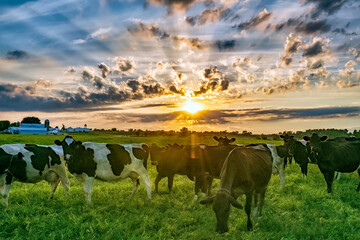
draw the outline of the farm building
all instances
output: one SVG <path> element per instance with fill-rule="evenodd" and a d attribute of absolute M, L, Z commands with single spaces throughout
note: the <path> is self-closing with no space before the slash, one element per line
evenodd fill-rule
<path fill-rule="evenodd" d="M 92 131 L 92 129 L 85 127 L 78 127 L 74 128 L 70 127 L 65 130 L 68 132 L 88 132 Z"/>
<path fill-rule="evenodd" d="M 43 135 L 50 134 L 57 134 L 60 132 L 58 128 L 52 128 L 51 129 L 49 120 L 45 120 L 45 123 L 43 124 L 29 123 L 21 123 L 19 127 L 9 127 L 7 132 L 13 134 L 39 134 Z"/>

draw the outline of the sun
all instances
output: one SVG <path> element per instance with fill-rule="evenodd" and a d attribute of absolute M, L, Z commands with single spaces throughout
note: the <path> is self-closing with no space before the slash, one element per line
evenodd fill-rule
<path fill-rule="evenodd" d="M 191 101 L 192 100 L 188 100 L 188 102 L 187 100 L 182 108 L 182 110 L 186 111 L 193 114 L 203 109 L 203 107 L 199 103 Z"/>

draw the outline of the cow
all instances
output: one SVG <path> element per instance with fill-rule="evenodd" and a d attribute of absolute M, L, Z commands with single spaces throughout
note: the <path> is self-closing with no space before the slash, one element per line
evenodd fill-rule
<path fill-rule="evenodd" d="M 110 182 L 117 181 L 126 178 L 132 178 L 133 186 L 132 197 L 136 192 L 139 185 L 139 177 L 145 185 L 148 199 L 151 199 L 151 185 L 146 168 L 146 164 L 148 156 L 148 146 L 145 144 L 128 144 L 124 145 L 116 144 L 99 143 L 89 142 L 83 142 L 74 140 L 72 136 L 66 136 L 63 141 L 55 140 L 55 145 L 62 146 L 69 171 L 79 182 L 83 184 L 83 188 L 85 195 L 86 204 L 91 204 L 91 197 L 93 189 L 93 185 L 94 179 Z"/>
<path fill-rule="evenodd" d="M 326 141 L 328 137 L 324 136 L 320 137 L 317 133 L 313 133 L 311 137 L 305 136 L 302 138 L 309 143 L 311 153 L 316 160 L 319 168 L 325 179 L 327 186 L 327 192 L 330 193 L 332 192 L 332 184 L 334 179 L 335 171 L 340 172 L 353 172 L 357 170 L 360 177 L 360 141 Z M 356 190 L 356 191 L 360 191 L 360 181 Z"/>
<path fill-rule="evenodd" d="M 213 139 L 218 142 L 218 146 L 207 146 L 203 144 L 199 145 L 180 145 L 176 144 L 172 145 L 168 145 L 165 147 L 160 147 L 155 144 L 151 144 L 150 151 L 152 165 L 156 165 L 158 174 L 155 180 L 155 192 L 158 193 L 158 184 L 162 178 L 167 177 L 168 179 L 168 188 L 170 193 L 173 186 L 173 179 L 175 174 L 187 176 L 190 180 L 195 181 L 195 191 L 194 200 L 198 200 L 198 194 L 200 190 L 204 193 L 209 194 L 213 177 L 219 177 L 222 166 L 225 159 L 228 154 L 236 145 L 231 145 L 235 140 L 235 138 L 219 137 L 214 136 Z"/>
<path fill-rule="evenodd" d="M 17 181 L 27 183 L 35 183 L 44 180 L 50 184 L 51 188 L 49 199 L 53 199 L 54 194 L 59 183 L 61 181 L 67 197 L 69 194 L 69 188 L 70 184 L 67 175 L 62 149 L 55 145 L 50 146 L 26 144 L 7 144 L 0 146 L 0 186 L 2 197 L 2 203 L 6 208 L 8 205 L 8 200 L 10 188 L 13 181 Z"/>
<path fill-rule="evenodd" d="M 253 196 L 256 207 L 254 211 L 254 217 L 261 217 L 267 186 L 270 180 L 272 171 L 272 158 L 270 150 L 262 144 L 256 147 L 239 147 L 235 148 L 230 152 L 225 161 L 221 171 L 221 179 L 220 186 L 216 194 L 209 198 L 200 201 L 201 204 L 212 204 L 213 211 L 215 212 L 217 221 L 216 227 L 216 231 L 223 233 L 228 231 L 228 220 L 230 213 L 230 203 L 234 208 L 242 209 L 243 207 L 236 199 L 242 194 L 246 195 L 245 211 L 247 215 L 247 229 L 249 232 L 253 228 L 250 216 L 251 211 L 251 207 Z"/>

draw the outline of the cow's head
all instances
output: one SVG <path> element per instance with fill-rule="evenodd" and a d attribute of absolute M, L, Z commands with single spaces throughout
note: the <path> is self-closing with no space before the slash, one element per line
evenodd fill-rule
<path fill-rule="evenodd" d="M 228 193 L 224 191 L 218 191 L 217 194 L 209 198 L 208 198 L 201 201 L 199 202 L 204 205 L 211 204 L 212 208 L 215 213 L 217 219 L 216 230 L 217 232 L 222 233 L 227 232 L 228 230 L 228 220 L 230 213 L 230 203 L 233 207 L 241 209 L 244 207 L 239 203 Z"/>
<path fill-rule="evenodd" d="M 151 158 L 151 164 L 154 165 L 158 165 L 158 162 L 161 161 L 162 158 L 167 150 L 168 147 L 159 147 L 157 144 L 153 143 L 149 148 L 148 150 L 150 154 Z"/>
<path fill-rule="evenodd" d="M 311 137 L 305 136 L 303 138 L 306 142 L 307 140 L 307 145 L 310 149 L 310 154 L 316 158 L 317 160 L 319 157 L 320 152 L 321 154 L 321 142 L 325 141 L 325 140 L 329 137 L 325 136 L 320 137 L 317 133 L 313 133 Z"/>
<path fill-rule="evenodd" d="M 218 142 L 218 146 L 226 145 L 230 145 L 231 143 L 235 142 L 236 139 L 234 138 L 229 139 L 227 136 L 223 136 L 219 138 L 216 136 L 214 136 L 213 139 Z"/>
<path fill-rule="evenodd" d="M 59 146 L 62 146 L 64 153 L 64 157 L 66 161 L 69 161 L 75 150 L 79 148 L 82 144 L 82 142 L 80 141 L 76 141 L 70 136 L 66 136 L 64 140 L 63 141 L 55 140 L 54 143 Z"/>

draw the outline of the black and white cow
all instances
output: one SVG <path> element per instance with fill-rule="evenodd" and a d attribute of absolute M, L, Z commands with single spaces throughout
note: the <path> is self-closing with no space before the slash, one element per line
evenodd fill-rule
<path fill-rule="evenodd" d="M 0 146 L 0 190 L 2 197 L 2 203 L 4 206 L 8 206 L 8 198 L 11 185 L 14 180 L 27 183 L 35 183 L 44 180 L 50 183 L 51 189 L 49 198 L 52 199 L 59 183 L 61 181 L 67 196 L 69 193 L 69 182 L 67 175 L 63 154 L 62 148 L 55 145 L 50 146 L 21 144 L 8 144 Z"/>
<path fill-rule="evenodd" d="M 100 180 L 109 182 L 121 180 L 130 177 L 133 182 L 133 191 L 132 195 L 134 195 L 138 188 L 139 184 L 139 177 L 142 180 L 146 187 L 148 199 L 151 199 L 151 186 L 146 167 L 147 159 L 149 155 L 147 144 L 129 144 L 125 145 L 115 144 L 100 143 L 75 141 L 71 136 L 66 136 L 63 141 L 56 140 L 55 144 L 62 146 L 67 164 L 69 172 L 75 176 L 83 186 L 86 201 L 89 205 L 91 202 L 91 196 L 93 189 L 93 183 L 95 178 Z"/>

